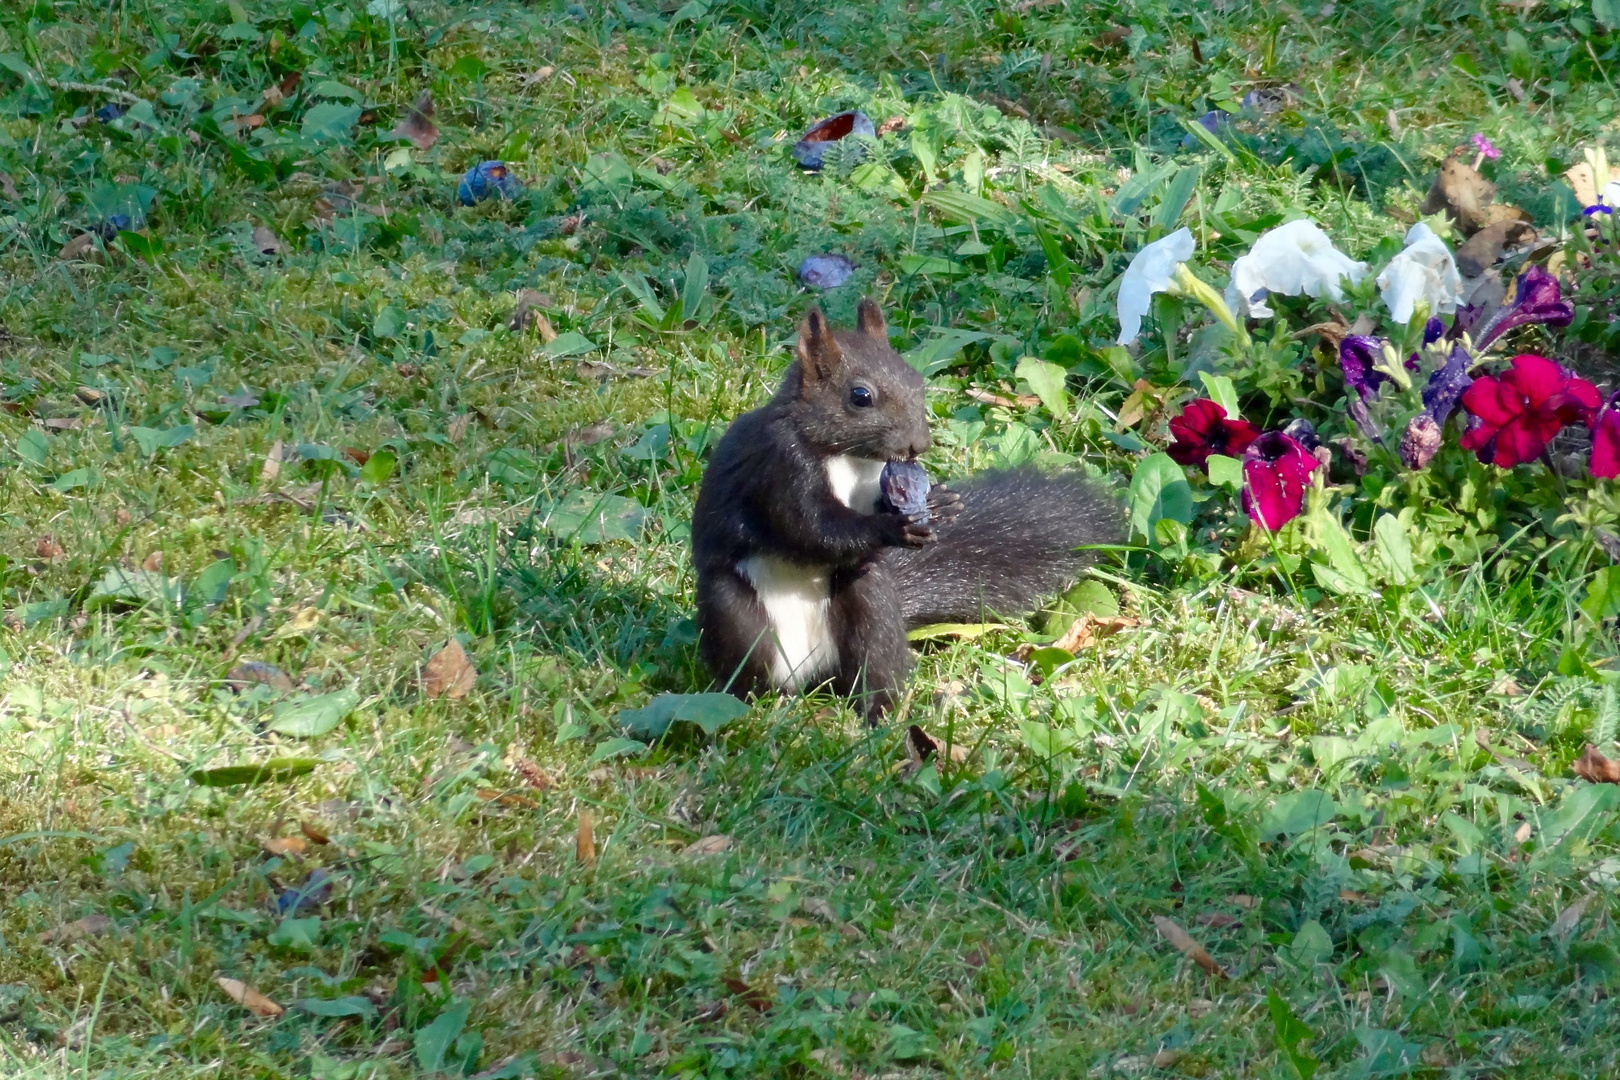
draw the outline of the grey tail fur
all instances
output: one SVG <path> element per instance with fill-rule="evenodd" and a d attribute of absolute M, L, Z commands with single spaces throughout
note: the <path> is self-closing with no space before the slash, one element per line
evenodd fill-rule
<path fill-rule="evenodd" d="M 1089 557 L 1076 546 L 1119 542 L 1123 534 L 1121 509 L 1101 486 L 1075 475 L 1049 475 L 1027 466 L 1005 470 L 991 470 L 948 485 L 962 495 L 963 507 L 956 519 L 938 527 L 938 540 L 921 549 L 887 548 L 880 558 L 897 586 L 908 627 L 941 622 L 977 621 L 989 615 L 1018 616 L 1031 611 L 1039 599 L 1069 584 Z"/>

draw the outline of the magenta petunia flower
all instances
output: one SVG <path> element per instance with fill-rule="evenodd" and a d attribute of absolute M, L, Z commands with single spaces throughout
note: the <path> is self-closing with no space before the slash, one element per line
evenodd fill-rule
<path fill-rule="evenodd" d="M 1620 392 L 1616 392 L 1598 415 L 1592 425 L 1592 448 L 1589 463 L 1590 472 L 1595 478 L 1612 479 L 1620 475 Z"/>
<path fill-rule="evenodd" d="M 1300 514 L 1312 475 L 1321 463 L 1301 442 L 1281 431 L 1274 430 L 1263 433 L 1245 451 L 1243 462 L 1244 486 L 1242 502 L 1244 508 L 1253 521 L 1269 531 L 1275 531 Z"/>
<path fill-rule="evenodd" d="M 1459 445 L 1474 452 L 1481 462 L 1507 469 L 1540 456 L 1547 445 L 1565 425 L 1581 422 L 1592 424 L 1603 401 L 1594 385 L 1572 374 L 1552 360 L 1525 353 L 1512 358 L 1510 370 L 1497 376 L 1481 376 L 1461 396 L 1461 405 L 1473 418 Z"/>
<path fill-rule="evenodd" d="M 1235 457 L 1240 456 L 1259 435 L 1259 430 L 1243 418 L 1230 418 L 1222 406 L 1210 399 L 1199 399 L 1190 403 L 1181 414 L 1170 421 L 1169 428 L 1175 440 L 1167 451 L 1172 459 L 1185 466 L 1203 467 L 1211 453 Z"/>
<path fill-rule="evenodd" d="M 1471 140 L 1480 157 L 1494 160 L 1500 158 L 1500 150 L 1482 133 L 1476 132 L 1471 136 Z"/>

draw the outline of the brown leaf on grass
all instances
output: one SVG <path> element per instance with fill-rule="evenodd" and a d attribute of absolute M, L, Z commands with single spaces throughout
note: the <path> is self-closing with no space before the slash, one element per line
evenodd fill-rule
<path fill-rule="evenodd" d="M 285 249 L 282 242 L 272 230 L 260 224 L 252 229 L 251 240 L 254 249 L 261 254 L 269 256 L 282 254 Z"/>
<path fill-rule="evenodd" d="M 4 172 L 0 172 L 0 194 L 9 200 L 17 201 L 20 197 L 14 181 L 10 174 Z"/>
<path fill-rule="evenodd" d="M 522 333 L 532 329 L 540 335 L 542 342 L 549 344 L 558 334 L 545 315 L 534 309 L 553 306 L 553 300 L 548 294 L 530 289 L 523 289 L 518 293 L 517 303 L 508 327 L 515 333 Z"/>
<path fill-rule="evenodd" d="M 457 639 L 453 638 L 428 660 L 422 671 L 421 684 L 424 695 L 429 698 L 447 697 L 453 699 L 465 698 L 476 683 L 477 671 Z"/>
<path fill-rule="evenodd" d="M 265 122 L 265 116 L 256 113 L 246 116 L 230 118 L 219 124 L 220 128 L 226 135 L 239 135 L 262 126 Z"/>
<path fill-rule="evenodd" d="M 1244 910 L 1251 910 L 1257 908 L 1260 902 L 1257 897 L 1246 894 L 1233 894 L 1223 897 L 1224 901 Z"/>
<path fill-rule="evenodd" d="M 524 88 L 528 88 L 553 76 L 556 69 L 550 65 L 544 65 L 532 72 L 518 77 L 519 85 Z"/>
<path fill-rule="evenodd" d="M 46 429 L 55 432 L 75 430 L 82 426 L 82 420 L 77 417 L 59 417 L 44 419 L 43 424 Z"/>
<path fill-rule="evenodd" d="M 527 787 L 541 791 L 549 790 L 554 784 L 553 778 L 535 762 L 521 755 L 515 755 L 510 758 L 507 763 L 509 769 L 517 775 Z"/>
<path fill-rule="evenodd" d="M 35 544 L 35 553 L 37 557 L 48 562 L 64 555 L 65 551 L 52 535 L 46 534 L 38 539 Z"/>
<path fill-rule="evenodd" d="M 307 846 L 303 837 L 297 836 L 288 836 L 267 839 L 261 842 L 261 847 L 267 854 L 278 857 L 299 856 L 305 853 Z"/>
<path fill-rule="evenodd" d="M 534 809 L 540 805 L 537 801 L 527 796 L 513 792 L 502 792 L 495 789 L 485 788 L 480 788 L 475 791 L 475 796 L 482 801 L 492 803 L 498 806 L 513 808 Z"/>
<path fill-rule="evenodd" d="M 1216 929 L 1220 929 L 1241 923 L 1241 919 L 1237 916 L 1223 912 L 1205 912 L 1198 915 L 1195 920 L 1199 925 Z"/>
<path fill-rule="evenodd" d="M 1198 944 L 1177 922 L 1162 916 L 1153 916 L 1153 922 L 1160 935 L 1185 956 L 1194 962 L 1212 976 L 1225 978 L 1225 973 L 1202 945 Z"/>
<path fill-rule="evenodd" d="M 1514 841 L 1519 844 L 1525 843 L 1531 837 L 1533 830 L 1532 824 L 1528 821 L 1524 821 L 1515 830 L 1513 837 Z"/>
<path fill-rule="evenodd" d="M 286 98 L 279 85 L 273 85 L 262 91 L 259 107 L 264 110 L 272 110 L 282 104 Z"/>
<path fill-rule="evenodd" d="M 292 94 L 301 81 L 303 73 L 299 71 L 293 71 L 284 76 L 279 82 L 276 87 L 283 99 Z"/>
<path fill-rule="evenodd" d="M 594 866 L 596 859 L 596 851 L 592 815 L 588 810 L 580 810 L 576 836 L 576 858 L 579 863 L 586 866 Z"/>
<path fill-rule="evenodd" d="M 1443 162 L 1421 208 L 1421 212 L 1426 215 L 1445 212 L 1452 218 L 1463 233 L 1470 236 L 1490 222 L 1490 206 L 1496 197 L 1497 187 L 1466 162 L 1456 157 L 1450 157 Z"/>
<path fill-rule="evenodd" d="M 720 853 L 729 849 L 732 844 L 732 836 L 725 834 L 713 834 L 701 838 L 693 842 L 682 849 L 681 854 L 688 857 L 695 857 Z"/>
<path fill-rule="evenodd" d="M 1105 49 L 1122 42 L 1130 36 L 1130 31 L 1128 27 L 1116 24 L 1108 30 L 1092 39 L 1093 46 L 1100 49 Z"/>
<path fill-rule="evenodd" d="M 390 134 L 396 137 L 406 139 L 419 149 L 428 150 L 439 140 L 439 132 L 431 119 L 436 109 L 430 91 L 423 90 Z"/>
<path fill-rule="evenodd" d="M 1593 894 L 1589 894 L 1562 910 L 1550 925 L 1548 933 L 1552 938 L 1561 939 L 1568 937 L 1578 925 L 1587 907 L 1593 899 Z"/>
<path fill-rule="evenodd" d="M 85 405 L 95 406 L 101 403 L 106 397 L 105 392 L 95 388 L 86 386 L 81 386 L 75 389 L 75 397 Z"/>
<path fill-rule="evenodd" d="M 100 935 L 115 929 L 115 924 L 111 918 L 103 914 L 95 913 L 60 925 L 39 934 L 40 942 L 46 944 L 54 943 L 65 944 L 82 938 Z"/>
<path fill-rule="evenodd" d="M 1052 646 L 1074 655 L 1093 646 L 1101 639 L 1112 635 L 1122 630 L 1140 626 L 1140 620 L 1126 616 L 1098 616 L 1090 613 L 1079 616 Z"/>
<path fill-rule="evenodd" d="M 162 571 L 164 558 L 162 550 L 154 550 L 147 555 L 141 565 L 141 569 L 148 573 L 158 573 Z"/>
<path fill-rule="evenodd" d="M 59 251 L 58 258 L 63 261 L 71 261 L 82 260 L 95 250 L 95 235 L 87 232 L 75 237 L 67 242 Z"/>
<path fill-rule="evenodd" d="M 279 693 L 291 693 L 294 689 L 294 685 L 290 677 L 282 670 L 271 664 L 249 660 L 232 667 L 226 676 L 226 682 L 233 689 L 239 692 L 245 690 L 253 685 L 264 685 Z"/>
<path fill-rule="evenodd" d="M 1508 246 L 1535 239 L 1538 234 L 1532 226 L 1520 220 L 1501 220 L 1483 227 L 1456 250 L 1455 257 L 1459 273 L 1465 278 L 1478 277 L 1498 262 Z"/>
<path fill-rule="evenodd" d="M 277 479 L 283 458 L 283 444 L 281 440 L 276 440 L 267 453 L 260 471 L 260 481 L 266 484 L 274 483 Z"/>
<path fill-rule="evenodd" d="M 570 447 L 587 447 L 609 439 L 614 435 L 615 431 L 614 425 L 609 421 L 604 420 L 591 425 L 573 430 L 564 436 L 564 443 Z"/>
<path fill-rule="evenodd" d="M 300 830 L 305 838 L 317 845 L 326 845 L 330 843 L 330 838 L 327 833 L 316 824 L 308 821 L 301 821 Z"/>
<path fill-rule="evenodd" d="M 464 413 L 453 418 L 446 429 L 446 436 L 452 444 L 458 445 L 464 440 L 471 423 L 471 413 Z"/>
<path fill-rule="evenodd" d="M 906 125 L 905 117 L 897 115 L 884 119 L 876 128 L 877 135 L 882 136 L 894 133 L 903 130 Z"/>
<path fill-rule="evenodd" d="M 218 985 L 232 999 L 257 1016 L 267 1018 L 278 1017 L 285 1012 L 284 1007 L 239 980 L 221 976 L 216 979 Z"/>
<path fill-rule="evenodd" d="M 1609 783 L 1620 784 L 1620 761 L 1610 760 L 1598 751 L 1595 746 L 1588 744 L 1583 755 L 1573 763 L 1573 770 L 1577 776 L 1593 783 Z"/>
<path fill-rule="evenodd" d="M 727 975 L 722 978 L 723 985 L 747 1006 L 759 1012 L 769 1011 L 772 1004 L 770 998 L 750 985 L 738 975 Z"/>

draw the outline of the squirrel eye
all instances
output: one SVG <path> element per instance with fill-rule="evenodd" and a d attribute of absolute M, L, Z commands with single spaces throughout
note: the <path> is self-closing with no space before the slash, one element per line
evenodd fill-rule
<path fill-rule="evenodd" d="M 854 406 L 862 408 L 870 407 L 876 402 L 872 391 L 865 386 L 854 386 L 850 392 L 850 401 Z"/>

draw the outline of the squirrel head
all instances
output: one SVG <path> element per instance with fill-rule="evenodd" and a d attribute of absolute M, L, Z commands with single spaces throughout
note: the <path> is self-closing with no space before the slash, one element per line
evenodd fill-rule
<path fill-rule="evenodd" d="M 814 446 L 830 454 L 848 454 L 876 460 L 911 459 L 927 450 L 931 443 L 925 403 L 925 379 L 890 346 L 883 312 L 873 300 L 861 300 L 855 331 L 833 331 L 819 307 L 811 307 L 801 327 L 796 349 L 797 362 L 790 368 L 784 389 L 796 399 L 794 411 L 803 434 Z"/>

